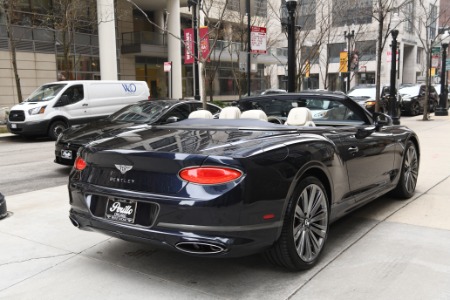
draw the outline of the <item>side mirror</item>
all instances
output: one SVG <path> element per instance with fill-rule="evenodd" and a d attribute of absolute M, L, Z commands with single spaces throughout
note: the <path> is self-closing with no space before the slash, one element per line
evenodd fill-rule
<path fill-rule="evenodd" d="M 378 129 L 384 126 L 389 126 L 393 124 L 393 120 L 392 119 L 389 115 L 382 113 L 375 113 L 373 114 L 376 127 Z"/>
<path fill-rule="evenodd" d="M 59 107 L 69 105 L 67 104 L 71 104 L 70 103 L 69 99 L 67 95 L 62 95 L 58 101 L 55 105 L 55 107 Z"/>
<path fill-rule="evenodd" d="M 179 121 L 179 118 L 175 116 L 171 116 L 166 119 L 166 123 L 174 123 Z"/>

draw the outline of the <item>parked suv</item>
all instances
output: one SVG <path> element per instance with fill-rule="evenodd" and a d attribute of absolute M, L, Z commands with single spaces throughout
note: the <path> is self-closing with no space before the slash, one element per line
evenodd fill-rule
<path fill-rule="evenodd" d="M 400 86 L 399 92 L 403 100 L 402 112 L 407 114 L 413 116 L 417 115 L 423 112 L 425 104 L 425 96 L 426 84 L 404 84 Z M 437 93 L 434 87 L 430 85 L 429 87 L 429 91 L 428 112 L 434 112 L 438 104 L 439 98 Z"/>

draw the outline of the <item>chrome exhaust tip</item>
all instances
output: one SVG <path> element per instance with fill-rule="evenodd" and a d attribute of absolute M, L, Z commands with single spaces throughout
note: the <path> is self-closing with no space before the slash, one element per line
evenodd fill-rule
<path fill-rule="evenodd" d="M 176 248 L 181 251 L 184 252 L 192 254 L 208 255 L 209 254 L 218 254 L 226 251 L 226 248 L 220 245 L 210 243 L 202 242 L 194 242 L 188 241 L 190 242 L 181 242 L 175 245 Z"/>
<path fill-rule="evenodd" d="M 75 227 L 79 228 L 80 226 L 80 225 L 73 217 L 69 216 L 69 218 L 71 222 Z"/>

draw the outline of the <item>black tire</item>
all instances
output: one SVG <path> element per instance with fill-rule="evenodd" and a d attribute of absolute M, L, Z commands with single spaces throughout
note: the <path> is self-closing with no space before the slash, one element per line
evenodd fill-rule
<path fill-rule="evenodd" d="M 415 101 L 411 103 L 409 113 L 412 117 L 413 116 L 419 115 L 420 111 L 420 107 L 418 102 L 416 101 Z"/>
<path fill-rule="evenodd" d="M 58 137 L 62 132 L 64 130 L 68 128 L 68 126 L 65 122 L 61 121 L 55 121 L 51 123 L 51 124 L 48 131 L 48 135 L 52 140 L 56 140 Z"/>
<path fill-rule="evenodd" d="M 393 196 L 403 199 L 408 199 L 414 195 L 417 182 L 419 165 L 419 159 L 416 147 L 414 143 L 409 140 L 406 145 L 405 151 L 402 164 L 400 176 L 399 180 L 396 187 L 392 192 Z"/>
<path fill-rule="evenodd" d="M 314 266 L 318 260 L 326 242 L 329 228 L 329 209 L 328 198 L 323 184 L 315 177 L 307 177 L 302 179 L 292 197 L 289 201 L 285 216 L 281 235 L 274 245 L 263 254 L 270 263 L 295 271 L 308 269 Z"/>

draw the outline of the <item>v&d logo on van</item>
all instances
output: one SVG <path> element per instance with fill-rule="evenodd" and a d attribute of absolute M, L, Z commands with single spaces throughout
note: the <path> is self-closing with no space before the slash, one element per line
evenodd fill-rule
<path fill-rule="evenodd" d="M 123 88 L 125 92 L 130 93 L 135 93 L 137 89 L 135 84 L 133 83 L 125 84 L 127 83 L 122 83 Z"/>

